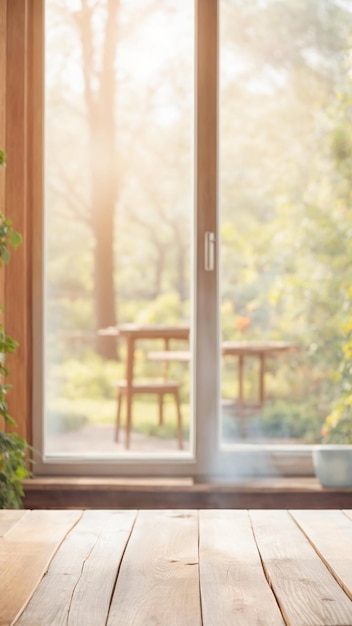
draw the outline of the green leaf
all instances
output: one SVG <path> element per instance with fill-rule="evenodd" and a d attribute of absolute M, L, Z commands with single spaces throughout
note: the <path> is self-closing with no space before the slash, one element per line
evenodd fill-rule
<path fill-rule="evenodd" d="M 14 230 L 13 229 L 10 233 L 10 242 L 14 249 L 15 248 L 16 249 L 22 242 L 22 238 L 21 234 Z"/>
<path fill-rule="evenodd" d="M 0 257 L 3 262 L 3 263 L 7 264 L 8 263 L 10 259 L 10 255 L 9 251 L 5 248 L 0 248 Z"/>

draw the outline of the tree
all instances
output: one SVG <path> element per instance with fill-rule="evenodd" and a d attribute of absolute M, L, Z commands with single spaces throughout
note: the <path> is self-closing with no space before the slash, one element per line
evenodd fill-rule
<path fill-rule="evenodd" d="M 50 41 L 53 40 L 51 61 L 53 72 L 52 81 L 48 64 L 49 105 L 51 113 L 48 136 L 49 152 L 52 162 L 49 168 L 50 210 L 61 231 L 60 216 L 72 216 L 84 225 L 80 232 L 86 237 L 86 248 L 91 251 L 93 259 L 93 276 L 91 296 L 94 304 L 95 328 L 117 324 L 120 281 L 115 268 L 121 271 L 120 257 L 126 237 L 118 215 L 127 210 L 127 221 L 135 220 L 134 227 L 141 227 L 144 232 L 153 228 L 154 255 L 147 258 L 151 274 L 155 273 L 154 296 L 161 290 L 166 268 L 163 259 L 164 249 L 170 244 L 170 233 L 177 233 L 171 245 L 178 245 L 179 251 L 178 287 L 185 291 L 182 242 L 169 216 L 173 209 L 169 192 L 159 194 L 159 202 L 164 204 L 161 212 L 148 205 L 148 215 L 156 214 L 151 221 L 146 218 L 146 200 L 150 203 L 149 192 L 143 193 L 143 171 L 146 167 L 145 154 L 152 160 L 156 172 L 163 160 L 162 144 L 155 132 L 155 125 L 160 126 L 160 136 L 164 131 L 155 115 L 162 99 L 171 98 L 167 84 L 173 80 L 161 64 L 152 81 L 141 80 L 136 59 L 137 78 L 133 79 L 128 57 L 130 43 L 139 37 L 143 40 L 153 20 L 162 20 L 174 10 L 174 0 L 170 0 L 161 8 L 158 2 L 150 0 L 137 10 L 126 3 L 114 0 L 81 0 L 71 6 L 52 3 L 53 10 L 49 17 Z M 116 357 L 115 345 L 108 339 L 99 337 L 98 352 L 108 358 Z M 152 171 L 147 186 L 156 189 L 162 186 Z M 169 233 L 169 242 L 164 242 L 160 233 L 165 232 L 165 224 Z M 128 178 L 136 182 L 130 196 L 128 190 Z M 76 253 L 81 248 L 83 255 L 83 242 L 77 240 Z M 159 142 L 160 152 L 158 159 L 154 156 L 158 151 L 154 141 Z M 68 164 L 64 159 L 68 150 L 72 156 Z M 67 273 L 63 278 L 64 282 L 70 281 L 71 277 Z M 149 282 L 140 277 L 142 287 Z M 136 231 L 133 244 L 138 242 L 138 235 Z M 177 72 L 181 80 L 182 72 L 177 67 Z M 54 233 L 51 246 L 56 245 Z M 153 41 L 148 33 L 148 42 Z"/>
<path fill-rule="evenodd" d="M 91 184 L 91 208 L 90 219 L 94 241 L 94 297 L 97 329 L 116 324 L 113 248 L 114 214 L 118 191 L 117 178 L 114 111 L 116 95 L 116 85 L 114 70 L 118 40 L 116 34 L 119 9 L 120 4 L 118 0 L 107 0 L 101 56 L 99 66 L 94 59 L 96 52 L 93 46 L 93 21 L 96 8 L 86 0 L 81 1 L 81 10 L 72 14 L 81 38 L 85 99 L 87 110 L 87 120 L 90 131 L 90 145 L 88 165 Z M 114 342 L 107 338 L 98 336 L 97 352 L 108 358 L 114 358 L 116 354 Z"/>
<path fill-rule="evenodd" d="M 347 269 L 350 264 L 349 221 L 341 210 L 341 184 L 337 180 L 336 163 L 331 150 L 332 109 L 337 93 L 349 80 L 349 69 L 351 10 L 348 4 L 333 1 L 268 0 L 249 3 L 238 1 L 226 3 L 222 24 L 224 70 L 221 95 L 221 177 L 223 256 L 223 300 L 232 302 L 235 312 L 250 315 L 250 331 L 255 336 L 288 337 L 303 349 L 299 350 L 300 368 L 308 373 L 304 381 L 306 395 L 314 395 L 318 409 L 324 411 L 332 397 L 333 375 L 338 362 L 341 343 L 341 324 L 344 318 Z"/>

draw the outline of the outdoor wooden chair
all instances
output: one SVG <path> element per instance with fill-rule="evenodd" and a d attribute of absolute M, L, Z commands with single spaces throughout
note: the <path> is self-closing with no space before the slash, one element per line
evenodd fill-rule
<path fill-rule="evenodd" d="M 177 436 L 179 449 L 183 449 L 182 419 L 180 399 L 180 382 L 168 379 L 168 364 L 165 360 L 163 364 L 162 378 L 158 379 L 139 382 L 132 380 L 131 391 L 131 403 L 135 395 L 154 395 L 158 398 L 159 418 L 159 425 L 163 425 L 164 413 L 164 398 L 167 394 L 173 396 L 175 402 L 177 426 Z M 117 409 L 115 433 L 115 441 L 118 442 L 119 438 L 121 423 L 121 414 L 123 399 L 127 397 L 128 388 L 126 379 L 117 381 Z M 129 424 L 126 422 L 126 448 L 130 438 L 130 432 L 132 425 L 132 417 Z M 164 341 L 165 350 L 167 351 L 169 347 L 169 342 L 167 338 Z"/>
<path fill-rule="evenodd" d="M 177 415 L 177 436 L 179 449 L 183 449 L 182 424 L 182 419 L 180 403 L 180 396 L 179 391 L 180 383 L 170 380 L 163 381 L 151 381 L 139 383 L 133 383 L 131 391 L 133 401 L 133 396 L 139 394 L 152 394 L 157 396 L 159 408 L 159 424 L 163 424 L 163 408 L 165 395 L 171 395 L 174 397 Z M 127 393 L 127 385 L 126 380 L 120 380 L 117 384 L 117 415 L 115 433 L 115 441 L 119 441 L 119 435 L 121 423 L 121 411 L 123 398 L 125 398 Z M 129 441 L 130 432 L 126 432 L 126 441 Z M 126 429 L 131 428 L 132 424 L 126 424 Z"/>

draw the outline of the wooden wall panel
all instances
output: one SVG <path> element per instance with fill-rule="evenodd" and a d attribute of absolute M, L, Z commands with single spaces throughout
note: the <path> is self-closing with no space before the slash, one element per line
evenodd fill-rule
<path fill-rule="evenodd" d="M 6 83 L 6 149 L 7 157 L 5 202 L 7 214 L 12 218 L 15 228 L 23 235 L 23 244 L 12 255 L 10 263 L 6 268 L 5 277 L 5 331 L 17 340 L 20 345 L 15 354 L 10 356 L 7 361 L 10 372 L 9 381 L 14 387 L 9 394 L 9 411 L 18 424 L 18 432 L 29 440 L 31 439 L 31 354 L 30 328 L 31 324 L 30 268 L 30 233 L 28 227 L 30 221 L 28 197 L 28 47 L 28 25 L 30 0 L 7 0 L 7 60 Z"/>
<path fill-rule="evenodd" d="M 0 149 L 5 150 L 5 109 L 6 87 L 6 25 L 7 3 L 2 0 L 0 0 Z M 0 170 L 0 212 L 4 212 L 5 173 L 3 167 Z"/>
<path fill-rule="evenodd" d="M 6 1 L 2 0 L 0 2 L 0 149 L 6 151 L 5 130 L 5 110 L 6 88 L 6 28 L 7 6 Z M 0 167 L 0 212 L 5 214 L 5 168 Z M 5 296 L 4 289 L 4 269 L 0 268 L 0 305 L 3 305 Z M 0 428 L 4 428 L 4 424 L 2 418 L 0 418 Z M 0 309 L 0 322 L 3 323 L 3 316 Z"/>

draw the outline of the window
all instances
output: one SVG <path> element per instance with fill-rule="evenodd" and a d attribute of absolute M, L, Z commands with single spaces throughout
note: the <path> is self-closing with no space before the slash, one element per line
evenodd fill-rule
<path fill-rule="evenodd" d="M 347 302 L 347 256 L 338 252 L 349 244 L 345 236 L 346 184 L 346 141 L 341 120 L 348 119 L 348 8 L 342 2 L 247 2 L 198 0 L 195 12 L 192 0 L 140 3 L 129 0 L 120 3 L 46 0 L 45 135 L 45 270 L 41 287 L 45 303 L 44 355 L 37 371 L 43 371 L 43 393 L 35 397 L 44 403 L 44 423 L 38 411 L 35 446 L 43 449 L 45 472 L 156 473 L 228 475 L 310 471 L 310 444 L 316 441 L 331 404 L 334 387 L 331 376 L 337 367 Z M 168 364 L 174 378 L 182 384 L 182 406 L 185 446 L 177 450 L 175 407 L 167 400 L 165 423 L 156 432 L 161 445 L 147 450 L 136 439 L 157 419 L 155 399 L 134 400 L 134 419 L 139 429 L 130 450 L 115 444 L 113 434 L 116 406 L 114 383 L 124 375 L 126 345 L 98 331 L 119 322 L 190 326 L 189 361 Z M 141 377 L 154 375 L 159 364 L 149 355 L 164 348 L 146 343 L 135 345 L 135 372 Z M 107 448 L 98 434 L 108 434 Z"/>

